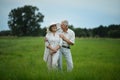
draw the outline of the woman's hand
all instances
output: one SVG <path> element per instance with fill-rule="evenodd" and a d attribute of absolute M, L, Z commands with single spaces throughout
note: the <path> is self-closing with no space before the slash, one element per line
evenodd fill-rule
<path fill-rule="evenodd" d="M 49 45 L 46 47 L 50 49 L 50 54 L 55 54 L 58 50 L 60 47 L 59 45 L 54 48 L 51 46 Z"/>
<path fill-rule="evenodd" d="M 55 54 L 57 51 L 56 49 L 51 49 L 50 52 L 51 55 Z"/>
<path fill-rule="evenodd" d="M 58 51 L 59 48 L 60 50 L 60 46 L 59 45 L 54 48 L 52 48 L 51 53 L 54 54 Z"/>

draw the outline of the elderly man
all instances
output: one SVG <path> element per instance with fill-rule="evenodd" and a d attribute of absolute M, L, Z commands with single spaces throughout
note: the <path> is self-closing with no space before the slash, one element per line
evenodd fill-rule
<path fill-rule="evenodd" d="M 60 35 L 60 37 L 61 37 L 63 41 L 62 46 L 60 50 L 60 57 L 58 62 L 58 66 L 61 71 L 62 69 L 62 54 L 64 56 L 67 62 L 67 71 L 72 71 L 73 67 L 73 63 L 70 49 L 70 45 L 73 45 L 75 41 L 75 34 L 72 30 L 68 28 L 68 22 L 69 21 L 65 20 L 61 22 L 61 27 L 62 31 Z"/>

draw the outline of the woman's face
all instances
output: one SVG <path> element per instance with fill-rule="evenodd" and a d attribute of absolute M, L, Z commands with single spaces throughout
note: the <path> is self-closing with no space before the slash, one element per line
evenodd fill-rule
<path fill-rule="evenodd" d="M 51 27 L 52 32 L 56 32 L 57 30 L 57 28 L 55 24 L 52 28 Z"/>

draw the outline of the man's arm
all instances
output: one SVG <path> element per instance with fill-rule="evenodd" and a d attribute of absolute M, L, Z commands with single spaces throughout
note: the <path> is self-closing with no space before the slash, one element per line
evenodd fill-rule
<path fill-rule="evenodd" d="M 75 44 L 68 39 L 62 34 L 60 34 L 60 37 L 70 45 L 74 45 Z"/>

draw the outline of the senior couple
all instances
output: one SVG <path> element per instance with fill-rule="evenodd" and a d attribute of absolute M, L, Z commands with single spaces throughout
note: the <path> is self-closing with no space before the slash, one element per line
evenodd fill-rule
<path fill-rule="evenodd" d="M 73 67 L 73 62 L 71 53 L 70 49 L 70 45 L 73 45 L 75 41 L 75 34 L 72 30 L 68 28 L 68 22 L 69 21 L 66 20 L 62 21 L 60 25 L 55 23 L 50 25 L 47 31 L 47 33 L 45 37 L 45 46 L 44 57 L 44 61 L 48 63 L 47 64 L 48 70 L 52 70 L 57 69 L 62 70 L 62 54 L 65 58 L 67 63 L 67 71 L 72 71 Z"/>

